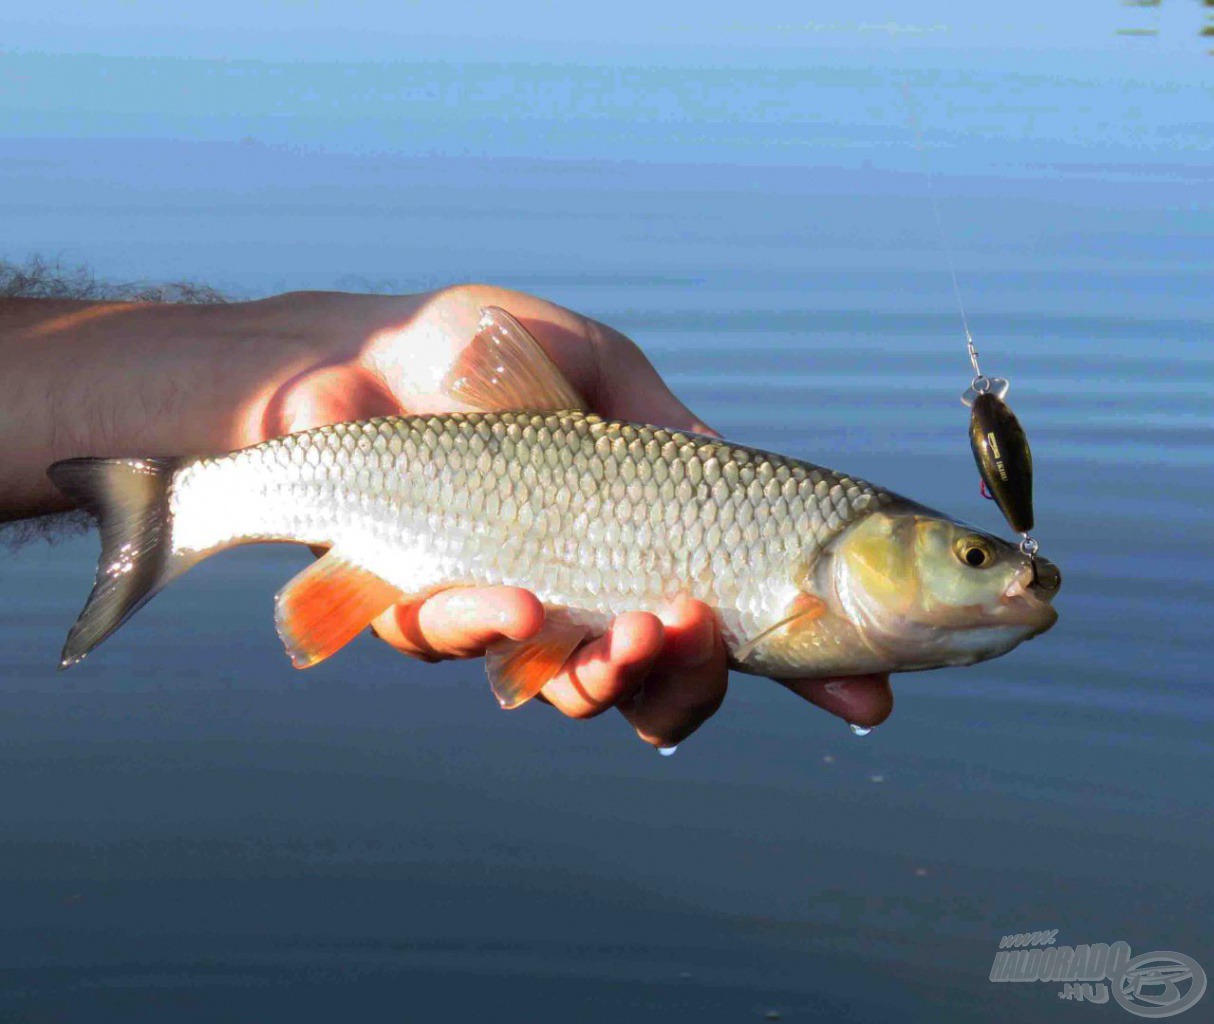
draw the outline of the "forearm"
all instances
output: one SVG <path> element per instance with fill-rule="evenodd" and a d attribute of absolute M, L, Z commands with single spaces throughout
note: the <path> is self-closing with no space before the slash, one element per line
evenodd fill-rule
<path fill-rule="evenodd" d="M 56 460 L 78 456 L 193 454 L 223 451 L 258 440 L 268 405 L 284 383 L 334 352 L 333 340 L 323 338 L 325 317 L 312 306 L 278 297 L 257 302 L 216 305 L 136 304 L 27 299 L 0 300 L 0 360 L 7 389 L 0 411 L 0 521 L 38 515 L 69 507 L 45 476 L 46 467 Z"/>

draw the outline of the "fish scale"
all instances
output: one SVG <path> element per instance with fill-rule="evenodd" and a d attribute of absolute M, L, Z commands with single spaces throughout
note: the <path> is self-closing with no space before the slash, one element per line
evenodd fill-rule
<path fill-rule="evenodd" d="M 794 588 L 789 555 L 802 564 L 850 523 L 895 497 L 873 485 L 814 465 L 701 436 L 570 412 L 539 414 L 505 412 L 386 418 L 316 428 L 223 456 L 186 462 L 177 472 L 170 491 L 175 551 L 194 557 L 233 543 L 272 539 L 333 546 L 409 594 L 455 583 L 526 586 L 548 605 L 565 608 L 572 619 L 596 628 L 623 611 L 654 608 L 683 592 L 717 609 L 727 642 L 740 644 L 781 614 Z"/>

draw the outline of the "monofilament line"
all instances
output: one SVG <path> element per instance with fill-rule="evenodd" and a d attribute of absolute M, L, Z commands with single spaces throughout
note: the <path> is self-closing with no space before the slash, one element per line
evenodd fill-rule
<path fill-rule="evenodd" d="M 939 202 L 934 185 L 934 176 L 926 156 L 922 130 L 908 82 L 903 81 L 902 87 L 911 126 L 915 136 L 915 147 L 919 154 L 921 169 L 926 182 L 940 245 L 945 257 L 966 340 L 967 351 L 976 377 L 982 377 L 978 359 L 978 352 L 971 333 L 961 293 L 952 250 L 944 224 Z"/>

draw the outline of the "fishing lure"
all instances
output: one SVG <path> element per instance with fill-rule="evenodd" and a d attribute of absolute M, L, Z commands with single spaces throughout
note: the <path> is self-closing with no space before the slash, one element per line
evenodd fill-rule
<path fill-rule="evenodd" d="M 1052 563 L 1037 559 L 1038 543 L 1030 534 L 1034 526 L 1032 454 L 1025 431 L 1004 399 L 1010 387 L 1007 379 L 984 376 L 979 365 L 977 349 L 967 327 L 966 331 L 967 349 L 975 375 L 961 401 L 971 409 L 969 432 L 971 449 L 982 480 L 983 495 L 996 502 L 1011 528 L 1022 536 L 1020 547 L 1033 566 L 1033 586 L 1046 590 L 1056 590 L 1061 585 L 1060 572 Z"/>

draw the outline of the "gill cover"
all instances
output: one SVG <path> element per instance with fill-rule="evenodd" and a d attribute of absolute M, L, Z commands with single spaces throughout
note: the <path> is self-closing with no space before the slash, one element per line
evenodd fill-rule
<path fill-rule="evenodd" d="M 840 549 L 848 610 L 854 619 L 857 614 L 866 619 L 879 609 L 892 614 L 907 614 L 913 603 L 912 585 L 915 581 L 913 516 L 877 512 L 868 516 L 845 534 Z"/>

